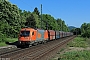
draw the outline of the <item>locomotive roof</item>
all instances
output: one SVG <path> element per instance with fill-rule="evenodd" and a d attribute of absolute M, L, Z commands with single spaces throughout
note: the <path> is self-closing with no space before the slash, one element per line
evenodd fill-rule
<path fill-rule="evenodd" d="M 23 28 L 20 30 L 32 30 L 30 29 L 35 30 L 32 28 Z"/>

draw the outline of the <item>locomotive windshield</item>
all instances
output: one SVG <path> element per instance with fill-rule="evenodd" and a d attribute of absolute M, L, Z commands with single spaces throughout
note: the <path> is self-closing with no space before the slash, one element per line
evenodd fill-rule
<path fill-rule="evenodd" d="M 31 31 L 28 31 L 24 30 L 26 31 L 21 31 L 20 36 L 24 37 L 29 36 L 30 32 Z"/>

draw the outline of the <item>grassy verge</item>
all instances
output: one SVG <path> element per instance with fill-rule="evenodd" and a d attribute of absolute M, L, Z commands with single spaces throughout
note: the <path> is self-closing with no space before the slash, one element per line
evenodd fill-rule
<path fill-rule="evenodd" d="M 17 38 L 7 38 L 7 40 L 5 41 L 13 43 L 14 42 L 18 40 Z M 7 46 L 6 42 L 0 42 L 0 47 L 3 46 Z"/>
<path fill-rule="evenodd" d="M 74 40 L 67 44 L 67 46 L 64 50 L 63 48 L 63 52 L 61 48 L 60 52 L 57 53 L 55 57 L 54 57 L 49 60 L 90 60 L 90 39 L 80 37 L 76 37 Z"/>
<path fill-rule="evenodd" d="M 6 46 L 8 45 L 4 42 L 0 42 L 0 47 L 2 46 Z"/>
<path fill-rule="evenodd" d="M 7 38 L 7 42 L 14 42 L 19 40 L 16 38 Z"/>
<path fill-rule="evenodd" d="M 90 60 L 90 51 L 83 50 L 85 51 L 77 51 L 67 52 L 62 55 L 61 54 L 59 58 L 57 59 L 59 60 Z"/>
<path fill-rule="evenodd" d="M 89 46 L 88 42 L 87 44 L 88 39 L 87 38 L 77 37 L 75 39 L 68 44 L 66 44 L 70 47 L 83 47 L 84 48 Z"/>

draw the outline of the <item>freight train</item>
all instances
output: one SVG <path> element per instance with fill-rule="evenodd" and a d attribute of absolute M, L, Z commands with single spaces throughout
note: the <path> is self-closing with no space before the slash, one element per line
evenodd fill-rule
<path fill-rule="evenodd" d="M 43 43 L 49 41 L 58 39 L 62 38 L 73 35 L 73 33 L 69 32 L 58 31 L 50 30 L 34 29 L 35 28 L 22 28 L 20 31 L 18 38 L 18 41 L 20 45 L 32 45 L 36 43 Z"/>

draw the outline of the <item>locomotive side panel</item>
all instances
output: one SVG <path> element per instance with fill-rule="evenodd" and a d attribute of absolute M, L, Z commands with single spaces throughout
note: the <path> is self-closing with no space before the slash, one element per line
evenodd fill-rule
<path fill-rule="evenodd" d="M 31 41 L 30 39 L 31 42 L 36 40 L 37 36 L 36 38 L 37 34 L 37 30 L 32 30 L 29 37 L 31 37 Z"/>
<path fill-rule="evenodd" d="M 37 35 L 36 42 L 41 41 L 45 40 L 44 39 L 44 32 L 46 31 L 42 30 L 39 30 L 38 28 L 37 33 Z"/>

